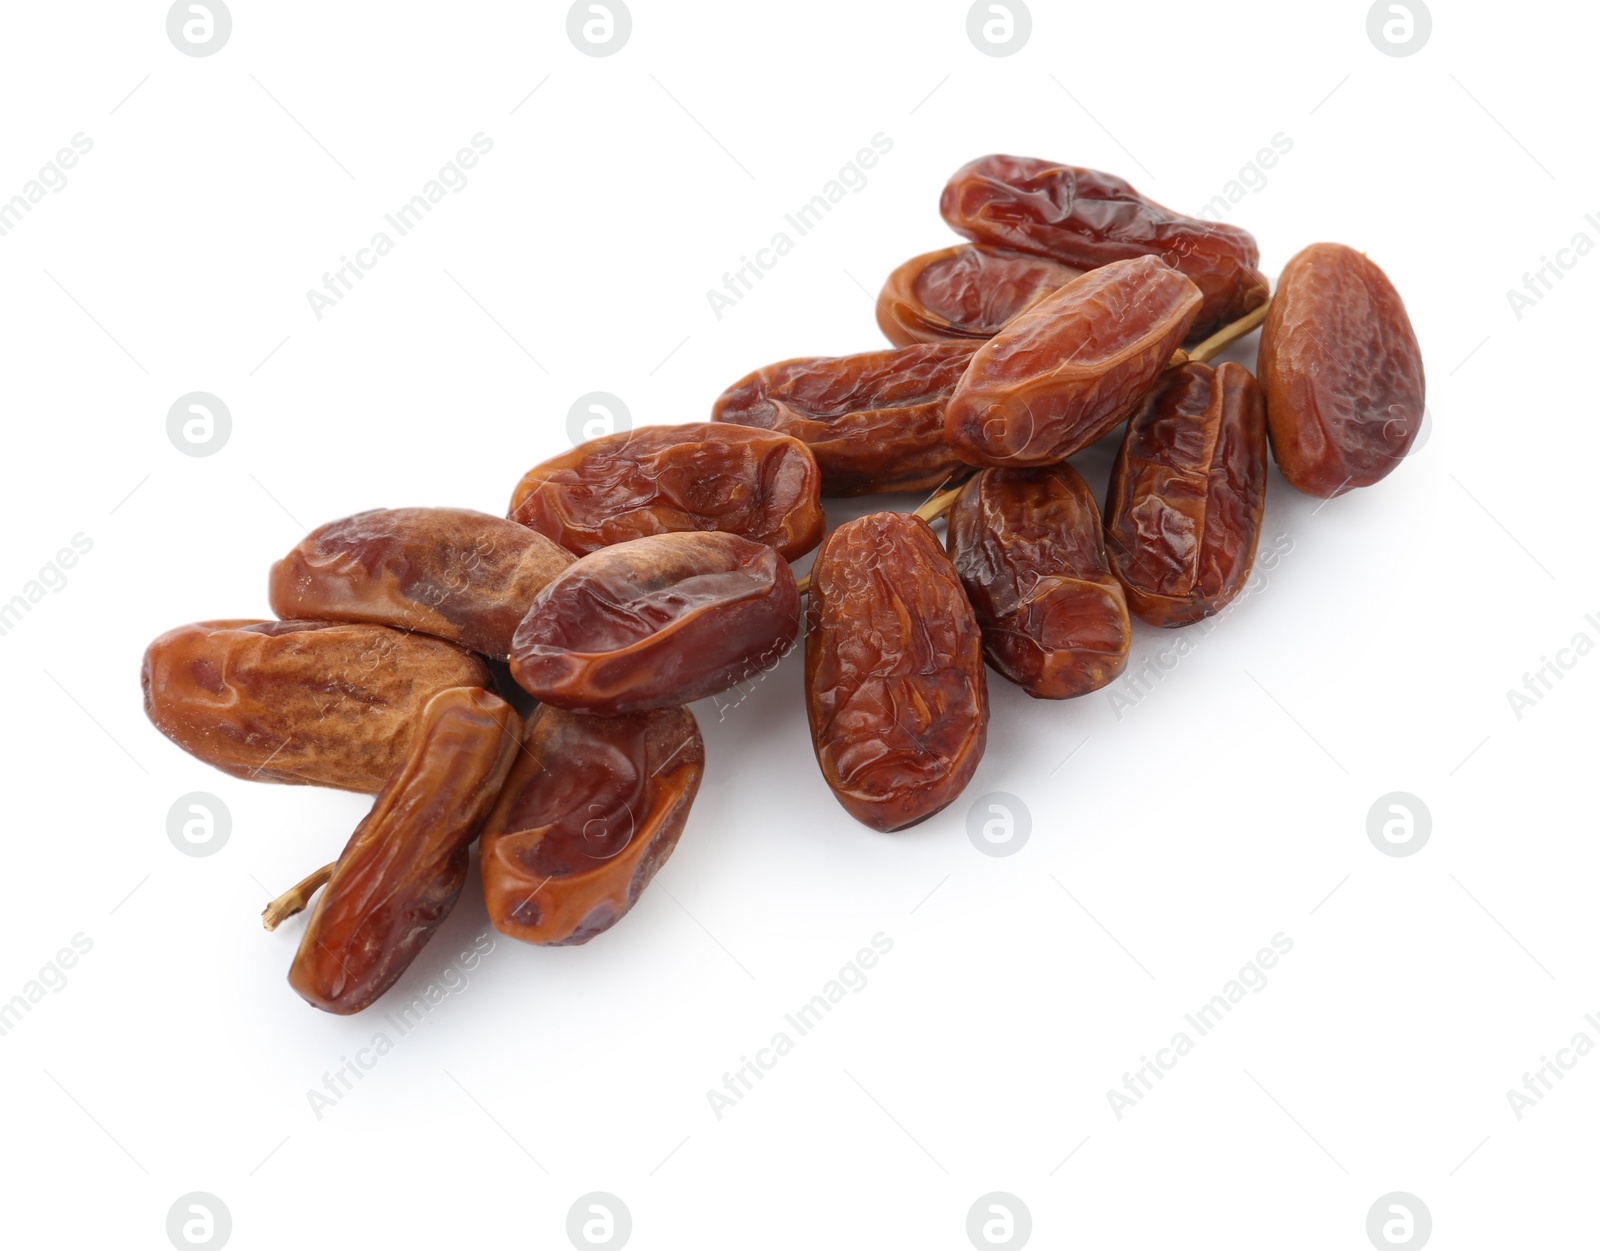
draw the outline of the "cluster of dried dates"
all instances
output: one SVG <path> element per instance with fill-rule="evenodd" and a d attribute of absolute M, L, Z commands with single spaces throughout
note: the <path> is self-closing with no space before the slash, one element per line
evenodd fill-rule
<path fill-rule="evenodd" d="M 537 945 L 583 944 L 626 914 L 676 844 L 701 781 L 705 753 L 689 704 L 770 669 L 803 632 L 807 713 L 822 778 L 849 814 L 878 831 L 905 829 L 949 805 L 971 778 L 983 753 L 989 716 L 985 664 L 1035 697 L 1062 700 L 1104 687 L 1127 663 L 1132 615 L 1159 627 L 1183 626 L 1220 611 L 1247 582 L 1262 522 L 1269 450 L 1291 487 L 1324 498 L 1379 481 L 1405 457 L 1424 416 L 1421 352 L 1398 294 L 1375 264 L 1343 245 L 1315 244 L 1291 259 L 1272 297 L 1248 232 L 1171 212 L 1108 174 L 1026 158 L 988 155 L 958 170 L 941 195 L 942 216 L 971 242 L 914 257 L 890 274 L 877 308 L 892 349 L 771 364 L 726 389 L 705 424 L 651 427 L 595 439 L 526 473 L 504 518 L 442 507 L 368 511 L 320 527 L 271 569 L 268 598 L 278 621 L 220 620 L 176 628 L 149 645 L 142 674 L 148 716 L 178 746 L 237 777 L 340 787 L 377 797 L 340 856 L 268 907 L 269 927 L 318 896 L 289 976 L 311 1004 L 339 1014 L 362 1010 L 397 980 L 461 895 L 475 839 L 489 914 L 498 931 Z M 875 512 L 826 531 L 822 498 L 947 488 L 916 513 Z M 1103 510 L 1068 459 L 1120 427 L 1121 441 Z M 1260 324 L 1259 374 L 1207 358 Z M 817 550 L 810 575 L 797 584 L 789 562 Z M 948 513 L 943 543 L 929 523 Z"/>

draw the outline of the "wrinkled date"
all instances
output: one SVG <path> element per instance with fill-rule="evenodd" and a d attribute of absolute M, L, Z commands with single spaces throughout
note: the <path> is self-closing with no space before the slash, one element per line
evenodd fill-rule
<path fill-rule="evenodd" d="M 977 241 L 1051 257 L 1067 264 L 1088 269 L 1136 256 L 1156 256 L 1191 279 L 1204 297 L 1193 328 L 1200 333 L 1240 317 L 1267 301 L 1268 281 L 1258 268 L 1260 252 L 1251 233 L 1233 225 L 1188 217 L 1144 198 L 1128 182 L 1109 174 L 1033 158 L 993 155 L 972 161 L 953 176 L 941 194 L 940 209 L 947 223 L 959 234 Z"/>
<path fill-rule="evenodd" d="M 1286 481 L 1300 491 L 1326 499 L 1380 481 L 1402 461 L 1420 430 L 1426 397 L 1421 351 L 1402 300 L 1382 270 L 1362 254 L 1344 245 L 1318 242 L 1301 251 L 1286 265 L 1262 331 L 1258 368 L 1265 393 L 1271 449 Z"/>
<path fill-rule="evenodd" d="M 507 657 L 514 632 L 538 592 L 574 558 L 548 538 L 513 521 L 465 509 L 407 508 L 370 510 L 318 527 L 271 569 L 268 600 L 281 618 L 369 622 L 436 635 L 502 661 Z"/>
<path fill-rule="evenodd" d="M 799 628 L 799 595 L 790 567 L 773 548 L 724 533 L 662 534 L 606 548 L 578 560 L 537 597 L 514 637 L 510 669 L 517 683 L 543 703 L 573 710 L 612 716 L 680 705 L 724 690 L 762 670 L 792 645 Z"/>
<path fill-rule="evenodd" d="M 918 342 L 987 339 L 1028 306 L 1081 274 L 1085 270 L 1050 258 L 982 244 L 964 244 L 916 256 L 890 273 L 877 302 L 877 322 L 890 342 L 903 346 Z"/>
<path fill-rule="evenodd" d="M 677 844 L 704 771 L 703 745 L 695 720 L 686 708 L 673 708 L 627 717 L 594 717 L 545 707 L 531 717 L 524 748 L 482 833 L 480 859 L 489 916 L 497 931 L 526 942 L 544 945 L 577 945 L 613 926 L 634 903 Z"/>
<path fill-rule="evenodd" d="M 523 727 L 511 707 L 483 689 L 461 688 L 438 693 L 422 711 L 412 747 L 348 842 L 308 922 L 289 975 L 290 985 L 311 1005 L 340 1015 L 358 1012 L 382 995 L 401 975 L 452 910 L 468 875 L 468 848 L 494 804 L 515 758 Z"/>
<path fill-rule="evenodd" d="M 688 425 L 646 427 L 597 439 L 529 470 L 514 492 L 509 516 L 579 555 L 635 538 L 668 532 L 723 531 L 773 546 L 790 561 L 812 550 L 821 539 L 824 523 L 820 500 L 820 475 L 814 458 L 805 445 L 787 435 L 730 424 L 697 423 Z"/>
<path fill-rule="evenodd" d="M 1110 431 L 1136 409 L 1192 324 L 1201 299 L 1192 282 L 1153 256 L 1115 262 L 1090 271 L 1034 304 L 978 349 L 946 408 L 946 434 L 960 458 L 974 465 L 1027 466 L 1061 461 Z"/>
<path fill-rule="evenodd" d="M 832 496 L 924 491 L 942 484 L 962 463 L 945 439 L 945 408 L 977 345 L 968 343 L 929 343 L 847 356 L 801 358 L 778 363 L 754 372 L 725 391 L 713 407 L 713 420 L 778 431 L 801 440 L 812 450 L 822 475 L 822 494 Z"/>
<path fill-rule="evenodd" d="M 1077 471 L 1063 464 L 1033 469 L 985 469 L 965 485 L 948 515 L 947 547 L 982 631 L 986 659 L 994 669 L 1036 698 L 1068 699 L 1103 687 L 1124 669 L 1131 640 L 1128 607 L 1107 561 L 1097 503 Z"/>
<path fill-rule="evenodd" d="M 159 730 L 185 751 L 237 778 L 322 785 L 371 794 L 379 792 L 407 754 L 419 712 L 433 696 L 446 688 L 487 685 L 491 679 L 486 663 L 447 642 L 378 625 L 230 620 L 184 625 L 155 639 L 145 653 L 141 677 L 147 715 Z"/>
<path fill-rule="evenodd" d="M 879 831 L 899 830 L 932 816 L 959 795 L 980 762 L 986 740 L 988 704 L 979 627 L 959 580 L 928 523 L 909 514 L 876 513 L 845 523 L 827 535 L 814 564 L 806 621 L 805 684 L 812 740 L 824 778 L 840 803 L 859 821 Z"/>
<path fill-rule="evenodd" d="M 1214 371 L 1206 364 L 1190 363 L 1174 371 L 1152 404 L 1132 419 L 1113 469 L 1106 507 L 1106 534 L 1112 566 L 1126 590 L 1129 604 L 1140 618 L 1156 626 L 1183 626 L 1213 615 L 1234 598 L 1246 583 L 1254 558 L 1263 515 L 1267 464 L 1266 418 L 1262 390 L 1246 368 L 1227 362 Z"/>

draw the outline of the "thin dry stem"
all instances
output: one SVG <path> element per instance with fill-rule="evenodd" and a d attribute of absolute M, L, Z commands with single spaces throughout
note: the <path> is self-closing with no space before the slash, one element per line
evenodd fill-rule
<path fill-rule="evenodd" d="M 330 880 L 337 866 L 336 860 L 316 870 L 270 903 L 263 911 L 262 915 L 264 927 L 269 931 L 273 931 L 285 920 L 303 910 L 309 902 L 312 895 Z"/>
<path fill-rule="evenodd" d="M 1265 320 L 1271 305 L 1270 297 L 1268 301 L 1236 321 L 1223 327 L 1189 351 L 1180 350 L 1174 354 L 1169 369 L 1190 362 L 1206 362 L 1212 359 L 1226 347 L 1256 328 Z"/>

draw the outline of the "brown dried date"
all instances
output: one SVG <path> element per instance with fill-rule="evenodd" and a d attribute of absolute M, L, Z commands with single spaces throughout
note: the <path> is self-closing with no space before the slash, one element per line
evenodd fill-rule
<path fill-rule="evenodd" d="M 683 704 L 722 691 L 772 664 L 793 644 L 799 626 L 799 595 L 791 569 L 773 548 L 724 533 L 661 534 L 605 548 L 580 559 L 541 591 L 515 634 L 510 669 L 517 683 L 542 702 L 561 708 L 605 715 L 633 713 Z"/>
<path fill-rule="evenodd" d="M 312 913 L 289 974 L 290 985 L 311 1005 L 336 1014 L 352 1014 L 370 1005 L 397 980 L 452 910 L 468 875 L 468 848 L 495 802 L 516 755 L 523 725 L 511 707 L 483 689 L 461 688 L 439 692 L 422 710 L 410 750 L 350 839 Z"/>
<path fill-rule="evenodd" d="M 951 802 L 967 784 L 981 759 L 986 739 L 988 707 L 980 630 L 957 575 L 928 524 L 916 516 L 883 512 L 848 521 L 827 535 L 814 564 L 806 619 L 805 680 L 809 720 L 817 759 L 829 788 L 854 818 L 879 831 L 899 830 L 930 817 Z"/>
<path fill-rule="evenodd" d="M 407 755 L 418 714 L 434 695 L 451 687 L 488 685 L 492 675 L 483 661 L 448 642 L 379 625 L 292 621 L 226 620 L 185 625 L 160 636 L 146 650 L 141 674 L 146 714 L 159 730 L 185 751 L 235 777 L 275 782 L 322 785 L 371 794 L 379 791 Z"/>
<path fill-rule="evenodd" d="M 1061 464 L 1033 469 L 984 469 L 964 486 L 948 515 L 947 548 L 982 630 L 985 657 L 994 669 L 1036 698 L 1064 699 L 1100 689 L 1124 669 L 1131 640 L 1128 610 L 1122 590 L 1108 564 L 1097 503 L 1081 477 L 1069 466 Z"/>
<path fill-rule="evenodd" d="M 944 410 L 977 345 L 968 341 L 959 343 L 929 343 L 839 357 L 809 357 L 784 361 L 756 371 L 724 391 L 713 407 L 713 420 L 778 431 L 803 441 L 813 453 L 822 476 L 822 494 L 832 496 L 924 491 L 942 484 L 962 464 L 945 438 Z"/>
<path fill-rule="evenodd" d="M 1302 492 L 1326 499 L 1380 481 L 1403 460 L 1420 430 L 1425 404 L 1425 379 L 1420 347 L 1400 296 L 1382 270 L 1362 254 L 1344 245 L 1318 242 L 1301 251 L 1286 265 L 1262 332 L 1258 366 L 1265 395 L 1270 446 L 1286 482 Z"/>
<path fill-rule="evenodd" d="M 1191 363 L 1173 371 L 1154 400 L 1131 421 L 1112 472 L 1106 507 L 1107 544 L 1113 569 L 1126 590 L 1129 605 L 1140 618 L 1156 626 L 1183 626 L 1213 615 L 1233 599 L 1248 581 L 1263 517 L 1267 463 L 1266 418 L 1262 390 L 1246 368 L 1227 362 L 1214 371 L 1205 364 Z"/>
<path fill-rule="evenodd" d="M 1194 328 L 1198 334 L 1238 318 L 1267 301 L 1268 281 L 1259 268 L 1259 250 L 1251 233 L 1230 224 L 1187 217 L 1145 198 L 1124 180 L 1113 175 L 1034 158 L 990 154 L 967 164 L 952 177 L 941 195 L 940 212 L 957 233 L 977 241 L 1041 255 L 1087 269 L 1136 256 L 1156 256 L 1194 281 L 1203 297 Z"/>
<path fill-rule="evenodd" d="M 1191 326 L 1200 303 L 1199 291 L 1186 277 L 1152 256 L 1116 262 L 1088 272 L 1031 306 L 978 349 L 946 408 L 946 434 L 960 458 L 974 465 L 1027 466 L 1061 461 L 1110 431 L 1135 410 Z"/>
<path fill-rule="evenodd" d="M 544 945 L 579 945 L 614 925 L 631 907 L 677 844 L 704 771 L 703 743 L 690 711 L 677 707 L 627 717 L 594 717 L 543 707 L 530 718 L 523 750 L 481 835 L 480 862 L 489 916 L 497 931 L 522 941 Z"/>
<path fill-rule="evenodd" d="M 811 551 L 821 539 L 824 521 L 820 503 L 820 473 L 808 448 L 788 435 L 729 424 L 696 423 L 683 425 L 645 427 L 592 440 L 529 471 L 514 490 L 510 518 L 546 535 L 570 552 L 583 555 L 609 545 L 653 534 L 693 531 L 723 531 L 775 547 L 789 561 Z"/>
<path fill-rule="evenodd" d="M 370 622 L 435 635 L 504 661 L 513 634 L 537 593 L 574 558 L 546 537 L 516 522 L 471 510 L 443 508 L 406 508 L 369 510 L 317 528 L 271 569 L 268 600 L 280 618 Z"/>
<path fill-rule="evenodd" d="M 877 301 L 877 322 L 890 342 L 903 346 L 918 342 L 987 339 L 1025 308 L 1084 272 L 1082 268 L 1044 257 L 981 244 L 963 244 L 916 256 L 891 272 Z"/>

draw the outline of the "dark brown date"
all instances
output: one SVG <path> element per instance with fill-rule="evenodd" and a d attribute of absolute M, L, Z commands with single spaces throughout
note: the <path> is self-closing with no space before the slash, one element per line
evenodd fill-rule
<path fill-rule="evenodd" d="M 948 515 L 947 548 L 977 617 L 989 666 L 1037 698 L 1064 699 L 1096 690 L 1113 680 L 1124 668 L 1131 640 L 1130 620 L 1123 592 L 1108 564 L 1097 503 L 1083 480 L 1070 466 L 1062 464 L 1032 469 L 985 469 L 966 483 Z"/>
<path fill-rule="evenodd" d="M 1034 158 L 991 154 L 971 162 L 953 176 L 942 193 L 940 207 L 945 220 L 957 233 L 977 241 L 1051 257 L 1086 270 L 1135 256 L 1155 256 L 1186 275 L 1200 289 L 1202 300 L 1194 328 L 1200 334 L 1240 317 L 1267 301 L 1268 283 L 1259 266 L 1259 250 L 1253 236 L 1237 226 L 1184 216 L 1145 198 L 1124 180 L 1109 174 Z"/>
<path fill-rule="evenodd" d="M 379 791 L 405 758 L 419 713 L 432 697 L 446 688 L 488 685 L 492 675 L 482 660 L 447 642 L 378 625 L 291 621 L 226 620 L 184 625 L 157 638 L 145 652 L 141 676 L 146 714 L 159 730 L 185 751 L 233 776 L 253 780 L 322 785 L 371 794 Z"/>
<path fill-rule="evenodd" d="M 978 349 L 946 408 L 946 435 L 959 456 L 970 464 L 1020 467 L 1062 461 L 1110 431 L 1137 408 L 1191 326 L 1200 303 L 1199 292 L 1187 278 L 1155 257 L 1143 256 L 1093 269 L 1031 306 Z"/>
<path fill-rule="evenodd" d="M 677 707 L 628 717 L 594 717 L 543 707 L 530 719 L 524 748 L 482 833 L 479 857 L 489 916 L 497 931 L 522 941 L 544 945 L 580 945 L 615 924 L 631 907 L 677 844 L 704 771 L 703 743 L 689 710 Z"/>
<path fill-rule="evenodd" d="M 1254 559 L 1264 510 L 1267 460 L 1266 419 L 1262 390 L 1246 368 L 1227 362 L 1213 371 L 1207 364 L 1191 363 L 1173 371 L 1154 400 L 1131 421 L 1113 469 L 1106 506 L 1106 536 L 1113 570 L 1124 586 L 1130 607 L 1142 620 L 1157 626 L 1183 626 L 1217 613 L 1244 588 Z"/>
<path fill-rule="evenodd" d="M 1380 481 L 1404 459 L 1421 427 L 1425 402 L 1425 381 L 1421 351 L 1401 298 L 1383 271 L 1361 253 L 1343 245 L 1318 242 L 1301 251 L 1286 265 L 1262 331 L 1258 366 L 1265 395 L 1271 448 L 1286 482 L 1302 492 L 1326 499 Z"/>
<path fill-rule="evenodd" d="M 1084 272 L 1082 268 L 1041 256 L 980 244 L 963 244 L 913 257 L 891 273 L 877 301 L 877 322 L 890 342 L 903 346 L 920 342 L 983 340 L 990 337 L 1025 308 Z"/>
<path fill-rule="evenodd" d="M 824 777 L 839 802 L 859 821 L 881 832 L 902 829 L 934 815 L 960 794 L 980 762 L 986 740 L 988 704 L 979 627 L 956 574 L 928 523 L 912 515 L 883 512 L 848 521 L 827 535 L 814 564 L 806 619 L 805 680 L 809 720 L 816 755 Z"/>
<path fill-rule="evenodd" d="M 820 500 L 820 474 L 809 448 L 787 435 L 730 424 L 698 423 L 682 425 L 645 427 L 592 440 L 527 472 L 514 492 L 509 516 L 579 555 L 635 538 L 669 532 L 723 531 L 775 547 L 789 561 L 811 551 L 821 539 L 824 523 Z"/>
<path fill-rule="evenodd" d="M 778 431 L 801 440 L 812 450 L 822 475 L 822 494 L 832 496 L 925 491 L 944 483 L 962 464 L 945 438 L 944 410 L 977 345 L 970 342 L 930 343 L 840 357 L 808 357 L 781 362 L 756 371 L 726 390 L 713 407 L 713 420 Z"/>
<path fill-rule="evenodd" d="M 679 705 L 720 692 L 770 666 L 793 644 L 799 626 L 799 595 L 789 565 L 771 547 L 724 533 L 661 534 L 609 547 L 581 558 L 541 591 L 515 634 L 510 669 L 518 684 L 543 703 L 570 710 L 613 716 Z"/>
<path fill-rule="evenodd" d="M 483 689 L 459 688 L 438 693 L 422 711 L 411 748 L 349 840 L 310 917 L 289 975 L 290 985 L 311 1005 L 341 1015 L 358 1012 L 376 1000 L 397 980 L 453 909 L 468 872 L 468 847 L 493 806 L 512 765 L 522 733 L 521 721 L 508 705 Z"/>
<path fill-rule="evenodd" d="M 370 622 L 435 635 L 504 661 L 509 653 L 512 635 L 538 592 L 574 558 L 546 537 L 513 521 L 465 509 L 407 508 L 370 510 L 318 527 L 272 568 L 268 596 L 274 612 L 286 619 Z"/>

